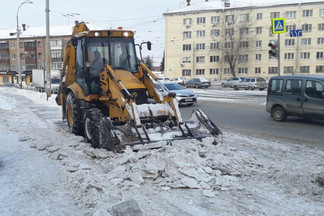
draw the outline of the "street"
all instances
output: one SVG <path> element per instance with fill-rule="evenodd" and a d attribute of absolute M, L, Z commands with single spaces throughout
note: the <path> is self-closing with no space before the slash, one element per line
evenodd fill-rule
<path fill-rule="evenodd" d="M 324 148 L 324 135 L 323 131 L 324 121 L 307 119 L 294 117 L 288 117 L 287 122 L 275 122 L 265 110 L 266 92 L 254 91 L 244 91 L 246 90 L 236 91 L 228 88 L 224 89 L 214 88 L 204 90 L 200 90 L 190 89 L 197 92 L 198 99 L 198 103 L 190 107 L 181 107 L 180 109 L 184 119 L 190 118 L 193 109 L 203 109 L 207 114 L 222 131 L 227 130 L 241 132 L 253 135 L 253 132 L 258 132 L 259 136 L 269 137 L 269 139 L 286 139 L 300 143 L 306 143 L 315 147 Z M 241 101 L 241 103 L 237 103 L 237 99 Z M 224 97 L 228 100 L 223 101 Z"/>

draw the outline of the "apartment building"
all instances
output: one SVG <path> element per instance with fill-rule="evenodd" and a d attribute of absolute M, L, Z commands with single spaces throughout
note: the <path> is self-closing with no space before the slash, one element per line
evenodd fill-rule
<path fill-rule="evenodd" d="M 189 0 L 188 4 L 180 9 L 164 13 L 165 21 L 165 75 L 169 77 L 203 77 L 213 80 L 225 79 L 232 76 L 232 68 L 236 75 L 248 77 L 257 76 L 270 77 L 278 74 L 278 58 L 269 56 L 269 42 L 278 40 L 278 34 L 272 34 L 272 18 L 286 18 L 287 32 L 280 34 L 280 74 L 309 74 L 324 75 L 324 1 L 312 0 L 284 0 L 260 1 L 256 0 L 244 1 L 210 1 L 206 0 L 196 4 L 191 5 Z M 290 30 L 302 30 L 302 36 L 290 36 Z M 231 69 L 230 62 L 234 64 Z"/>
<path fill-rule="evenodd" d="M 20 39 L 20 53 L 22 73 L 22 78 L 27 84 L 31 82 L 30 77 L 32 69 L 45 69 L 45 60 L 46 32 L 45 27 L 35 27 L 26 29 L 26 31 L 21 32 Z M 0 84 L 7 83 L 16 82 L 17 80 L 18 63 L 17 56 L 17 41 L 15 29 L 10 29 L 6 30 L 0 30 Z M 72 27 L 64 26 L 55 26 L 51 27 L 50 40 L 51 69 L 57 69 L 61 70 L 63 65 L 64 47 L 68 40 L 70 39 L 72 31 Z"/>

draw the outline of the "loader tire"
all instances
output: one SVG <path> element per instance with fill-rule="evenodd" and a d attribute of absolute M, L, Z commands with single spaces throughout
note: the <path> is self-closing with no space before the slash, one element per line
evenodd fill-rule
<path fill-rule="evenodd" d="M 76 135 L 84 136 L 83 135 L 82 115 L 82 113 L 81 108 L 77 100 L 72 92 L 70 92 L 67 97 L 66 104 L 66 115 L 68 124 L 70 131 Z"/>
<path fill-rule="evenodd" d="M 123 150 L 123 146 L 119 145 L 120 144 L 118 140 L 112 135 L 112 133 L 105 123 L 106 119 L 99 108 L 93 108 L 91 109 L 90 109 L 85 112 L 84 121 L 84 132 L 87 142 L 91 143 L 92 147 L 97 148 L 102 148 L 116 152 L 120 152 Z"/>

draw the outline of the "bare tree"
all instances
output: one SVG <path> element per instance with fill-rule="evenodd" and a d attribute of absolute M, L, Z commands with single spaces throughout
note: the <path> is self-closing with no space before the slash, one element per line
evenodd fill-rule
<path fill-rule="evenodd" d="M 222 44 L 223 57 L 223 61 L 228 63 L 232 75 L 236 77 L 236 72 L 235 70 L 240 63 L 248 61 L 248 53 L 252 46 L 255 46 L 255 42 L 256 36 L 253 23 L 251 17 L 249 16 L 251 12 L 250 10 L 235 11 L 225 12 L 223 21 L 221 25 L 222 30 L 220 31 L 220 35 L 222 39 L 221 46 Z"/>

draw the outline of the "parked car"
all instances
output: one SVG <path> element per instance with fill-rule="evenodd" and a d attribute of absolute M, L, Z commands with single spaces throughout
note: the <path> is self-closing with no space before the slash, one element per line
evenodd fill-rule
<path fill-rule="evenodd" d="M 186 82 L 185 86 L 187 87 L 202 88 L 207 88 L 211 86 L 211 82 L 208 80 L 204 78 L 194 78 Z"/>
<path fill-rule="evenodd" d="M 297 116 L 302 117 L 324 119 L 324 76 L 274 76 L 269 81 L 267 96 L 266 111 L 269 112 L 275 121 L 285 121 L 287 118 L 287 116 Z"/>
<path fill-rule="evenodd" d="M 267 83 L 265 79 L 261 77 L 255 77 L 251 78 L 247 78 L 242 82 L 235 83 L 233 86 L 234 90 L 244 89 L 247 90 L 252 90 L 256 89 L 263 90 L 266 88 L 267 88 Z"/>
<path fill-rule="evenodd" d="M 171 92 L 175 93 L 176 94 L 176 98 L 180 106 L 181 105 L 186 105 L 190 106 L 197 102 L 197 98 L 195 93 L 192 91 L 185 88 L 177 83 L 171 82 L 167 83 L 163 83 L 163 85 L 168 91 L 167 91 L 164 89 L 162 87 L 159 83 L 156 83 L 157 88 L 159 89 L 163 96 L 167 95 L 169 90 L 170 93 Z"/>
<path fill-rule="evenodd" d="M 168 77 L 161 77 L 157 79 L 162 82 L 168 82 L 172 80 Z"/>
<path fill-rule="evenodd" d="M 18 88 L 19 86 L 17 84 L 13 83 L 4 83 L 3 86 L 8 87 L 13 87 Z"/>
<path fill-rule="evenodd" d="M 234 85 L 235 84 L 241 82 L 243 82 L 245 79 L 245 77 L 232 77 L 222 82 L 222 84 L 221 84 L 223 88 L 228 87 L 233 87 Z"/>
<path fill-rule="evenodd" d="M 186 82 L 186 79 L 181 77 L 177 77 L 170 80 L 173 82 L 174 82 L 178 83 L 180 85 L 184 86 Z"/>

